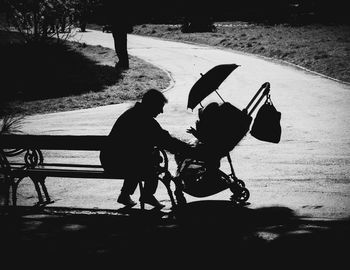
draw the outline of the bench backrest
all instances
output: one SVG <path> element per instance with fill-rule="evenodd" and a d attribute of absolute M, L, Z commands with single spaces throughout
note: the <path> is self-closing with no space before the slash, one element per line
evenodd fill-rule
<path fill-rule="evenodd" d="M 31 148 L 45 150 L 90 150 L 92 151 L 101 149 L 103 145 L 107 138 L 107 136 L 87 135 L 82 136 L 78 135 L 0 135 L 0 149 L 29 149 Z"/>
<path fill-rule="evenodd" d="M 43 158 L 42 150 L 74 150 L 78 151 L 82 150 L 91 151 L 100 151 L 108 137 L 104 135 L 26 135 L 0 135 L 0 168 L 9 168 L 10 165 L 7 157 L 17 157 L 23 153 L 26 166 L 32 168 L 39 164 L 43 164 L 44 156 Z M 163 149 L 157 148 L 162 158 L 160 162 L 160 167 L 167 167 L 168 161 L 166 153 Z"/>

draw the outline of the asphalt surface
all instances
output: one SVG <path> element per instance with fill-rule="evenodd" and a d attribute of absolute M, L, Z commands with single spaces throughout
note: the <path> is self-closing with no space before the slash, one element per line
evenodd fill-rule
<path fill-rule="evenodd" d="M 284 205 L 303 215 L 310 215 L 317 218 L 347 218 L 350 208 L 349 189 L 350 157 L 350 86 L 289 65 L 279 63 L 236 52 L 208 47 L 130 35 L 129 40 L 129 53 L 162 68 L 172 76 L 174 82 L 165 92 L 169 100 L 164 112 L 158 119 L 162 126 L 179 138 L 191 141 L 192 137 L 186 131 L 197 120 L 197 107 L 193 112 L 187 108 L 188 92 L 200 76 L 217 64 L 234 63 L 240 65 L 223 83 L 218 90 L 223 98 L 242 110 L 264 82 L 270 82 L 272 102 L 281 113 L 282 138 L 278 145 L 259 141 L 249 135 L 231 152 L 234 168 L 237 176 L 245 181 L 251 193 L 250 202 L 252 206 Z M 27 118 L 23 129 L 30 134 L 108 134 L 117 116 L 132 104 L 106 106 L 92 109 L 32 116 Z M 116 208 L 115 197 L 116 190 L 120 190 L 120 183 L 114 183 L 99 181 L 95 184 L 92 180 L 88 187 L 85 182 L 75 181 L 74 189 L 48 180 L 49 189 L 56 198 L 56 206 L 94 207 L 112 209 Z M 95 31 L 90 31 L 75 38 L 81 42 L 113 48 L 112 35 Z M 74 160 L 99 163 L 95 155 L 77 155 Z M 165 202 L 169 198 L 164 188 L 160 187 L 158 197 Z M 220 199 L 228 199 L 229 193 L 223 192 L 209 198 Z M 227 161 L 222 160 L 222 171 L 230 172 Z M 212 100 L 220 101 L 214 93 L 206 99 L 203 104 Z M 31 196 L 25 193 L 23 203 L 34 203 L 26 198 Z M 170 162 L 170 172 L 175 173 L 175 164 Z M 219 119 L 229 125 L 234 125 L 227 119 Z M 52 158 L 57 158 L 56 153 L 52 153 Z M 187 200 L 197 200 L 189 196 Z"/>
<path fill-rule="evenodd" d="M 186 197 L 190 204 L 185 208 L 179 209 L 175 219 L 165 189 L 160 186 L 156 196 L 168 205 L 162 213 L 155 213 L 149 209 L 143 214 L 137 208 L 130 213 L 121 212 L 121 206 L 115 202 L 122 182 L 49 179 L 47 185 L 54 202 L 46 210 L 27 208 L 36 202 L 35 192 L 29 181 L 21 183 L 19 193 L 20 212 L 7 215 L 2 223 L 3 236 L 11 243 L 6 250 L 30 258 L 38 254 L 61 263 L 68 257 L 86 261 L 90 258 L 120 260 L 131 257 L 131 261 L 160 263 L 160 258 L 181 264 L 187 261 L 220 264 L 229 258 L 231 265 L 244 262 L 248 265 L 253 262 L 248 259 L 258 255 L 262 262 L 277 262 L 279 257 L 297 265 L 301 257 L 306 257 L 311 264 L 330 261 L 337 256 L 337 262 L 341 261 L 343 253 L 341 246 L 349 241 L 350 191 L 349 185 L 350 165 L 350 86 L 301 69 L 297 67 L 236 52 L 208 47 L 129 35 L 129 53 L 156 65 L 168 72 L 174 83 L 164 92 L 169 100 L 164 112 L 158 119 L 162 126 L 181 139 L 192 140 L 186 129 L 194 124 L 198 112 L 186 109 L 189 90 L 199 77 L 215 65 L 229 63 L 240 65 L 219 88 L 220 96 L 242 110 L 264 82 L 270 82 L 272 100 L 282 115 L 282 139 L 278 145 L 259 141 L 249 135 L 231 152 L 236 175 L 244 180 L 251 193 L 248 206 L 238 208 L 229 203 L 229 190 L 204 198 Z M 77 111 L 30 116 L 25 119 L 24 132 L 31 134 L 107 134 L 115 120 L 130 104 L 122 104 Z M 113 48 L 112 35 L 95 31 L 89 31 L 76 38 L 81 42 Z M 98 162 L 96 155 L 78 155 L 73 161 Z M 49 158 L 60 159 L 65 154 L 50 153 Z M 215 93 L 203 102 L 219 101 Z M 228 172 L 228 162 L 222 161 L 222 170 Z M 170 170 L 173 174 L 176 166 L 171 161 Z M 230 125 L 229 119 L 219 119 Z M 149 262 L 148 256 L 156 258 Z"/>

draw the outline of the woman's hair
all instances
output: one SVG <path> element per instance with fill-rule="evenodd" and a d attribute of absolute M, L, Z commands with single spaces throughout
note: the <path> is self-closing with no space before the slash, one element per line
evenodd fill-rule
<path fill-rule="evenodd" d="M 154 89 L 149 89 L 144 95 L 142 99 L 142 103 L 148 105 L 152 105 L 162 103 L 164 104 L 168 102 L 167 98 L 163 95 L 163 93 L 158 90 Z"/>

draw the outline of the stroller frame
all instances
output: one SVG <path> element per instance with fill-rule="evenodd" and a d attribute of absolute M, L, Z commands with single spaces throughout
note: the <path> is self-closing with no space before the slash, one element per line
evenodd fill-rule
<path fill-rule="evenodd" d="M 232 193 L 230 200 L 237 204 L 246 204 L 246 203 L 250 196 L 250 192 L 246 187 L 245 182 L 237 177 L 234 170 L 230 153 L 227 153 L 226 157 L 230 167 L 230 174 L 223 173 L 219 168 L 220 178 L 225 181 L 226 185 L 225 190 L 228 187 Z M 163 165 L 161 166 L 160 175 L 164 175 L 160 179 L 166 187 L 173 206 L 184 204 L 186 203 L 186 199 L 184 195 L 183 185 L 180 178 L 179 180 L 177 176 L 172 176 L 168 170 L 168 159 L 164 150 L 160 150 L 161 154 L 163 157 Z M 248 116 L 251 116 L 258 106 L 264 97 L 268 97 L 270 90 L 270 82 L 265 82 L 259 89 L 251 100 L 246 107 L 241 111 Z M 174 192 L 176 200 L 174 198 L 173 193 L 170 187 L 172 181 L 174 182 L 176 188 Z M 194 164 L 202 161 L 194 160 Z M 220 189 L 219 192 L 223 191 L 224 189 Z M 244 135 L 238 142 L 243 139 Z M 223 100 L 220 95 L 219 96 L 221 100 Z"/>
<path fill-rule="evenodd" d="M 231 172 L 228 176 L 228 181 L 230 190 L 233 194 L 230 199 L 235 202 L 240 203 L 244 203 L 248 200 L 250 196 L 250 192 L 245 186 L 245 182 L 242 180 L 237 178 L 233 166 L 231 157 L 229 152 L 226 156 L 230 167 Z M 270 82 L 265 82 L 259 89 L 251 100 L 248 104 L 247 107 L 241 110 L 249 116 L 251 116 L 264 97 L 268 97 L 270 90 Z M 256 100 L 261 93 L 261 95 L 257 101 Z M 250 110 L 250 108 L 254 103 L 254 105 Z"/>

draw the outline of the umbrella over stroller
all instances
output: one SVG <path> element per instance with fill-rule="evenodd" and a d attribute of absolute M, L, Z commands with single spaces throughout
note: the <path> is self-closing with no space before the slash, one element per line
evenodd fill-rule
<path fill-rule="evenodd" d="M 218 88 L 223 81 L 230 75 L 232 71 L 236 69 L 240 65 L 232 64 L 221 64 L 223 65 L 218 65 L 214 67 L 204 74 L 205 75 L 201 74 L 201 78 L 194 84 L 190 91 L 188 99 L 188 103 L 187 108 L 193 109 L 206 97 Z M 219 94 L 217 93 L 219 96 L 221 98 Z"/>
<path fill-rule="evenodd" d="M 214 150 L 221 154 L 227 154 L 244 136 L 249 128 L 251 121 L 251 117 L 245 112 L 240 110 L 228 102 L 225 102 L 219 94 L 217 90 L 221 83 L 240 65 L 232 64 L 222 64 L 213 67 L 200 78 L 193 86 L 190 91 L 188 97 L 188 103 L 187 107 L 193 110 L 204 99 L 209 95 L 215 91 L 222 101 L 222 105 L 214 102 L 198 110 L 199 119 L 196 123 L 196 128 L 191 127 L 188 132 L 193 134 L 199 141 L 208 145 L 212 145 Z"/>

